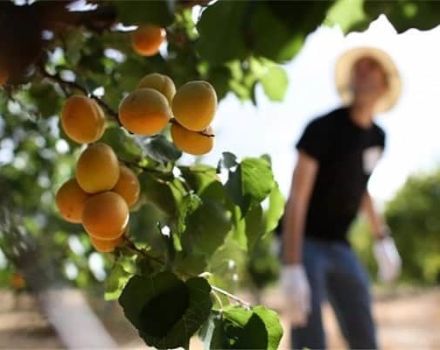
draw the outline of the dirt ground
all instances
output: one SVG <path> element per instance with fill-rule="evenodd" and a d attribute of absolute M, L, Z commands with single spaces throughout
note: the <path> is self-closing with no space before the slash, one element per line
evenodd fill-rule
<path fill-rule="evenodd" d="M 440 350 L 440 289 L 403 290 L 375 293 L 374 312 L 378 326 L 381 348 L 385 350 L 398 349 L 425 350 Z M 3 290 L 0 294 L 0 349 L 62 349 L 63 347 L 50 326 L 40 313 L 34 300 L 27 294 L 16 296 Z M 145 349 L 144 344 L 137 339 L 136 333 L 122 316 L 119 307 L 115 304 L 95 302 L 92 298 L 92 305 L 102 318 L 109 331 L 123 349 Z M 345 347 L 330 307 L 326 306 L 324 310 L 324 320 L 328 338 L 329 349 L 341 349 Z M 266 293 L 262 298 L 265 304 L 281 312 L 283 316 L 279 291 L 273 290 Z M 286 331 L 280 349 L 288 349 L 289 340 L 286 324 L 282 324 Z M 198 340 L 193 340 L 191 348 L 197 350 L 203 348 Z"/>

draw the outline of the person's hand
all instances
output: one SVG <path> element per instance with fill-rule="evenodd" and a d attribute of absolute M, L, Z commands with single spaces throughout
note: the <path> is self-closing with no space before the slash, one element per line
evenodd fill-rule
<path fill-rule="evenodd" d="M 393 281 L 397 279 L 400 274 L 401 268 L 401 259 L 398 252 L 393 239 L 389 236 L 385 236 L 384 238 L 378 239 L 374 242 L 373 249 L 374 255 L 378 265 L 378 273 L 379 279 L 383 282 L 388 283 Z"/>
<path fill-rule="evenodd" d="M 311 301 L 310 288 L 303 266 L 299 264 L 295 264 L 293 265 L 287 265 L 282 268 L 281 275 L 281 286 L 284 294 L 284 298 L 288 315 L 293 326 L 301 326 L 306 324 L 308 316 L 311 310 Z"/>

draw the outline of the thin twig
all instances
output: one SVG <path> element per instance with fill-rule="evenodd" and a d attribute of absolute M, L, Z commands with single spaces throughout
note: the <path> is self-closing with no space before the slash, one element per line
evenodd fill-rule
<path fill-rule="evenodd" d="M 212 285 L 211 286 L 212 290 L 220 293 L 237 302 L 248 308 L 252 307 L 250 306 L 252 305 L 248 302 L 235 295 L 228 292 L 216 286 Z"/>
<path fill-rule="evenodd" d="M 83 86 L 75 81 L 67 81 L 62 78 L 59 73 L 52 74 L 47 71 L 44 67 L 39 66 L 39 70 L 42 75 L 46 78 L 55 82 L 60 85 L 60 86 L 65 92 L 64 88 L 67 86 L 71 89 L 75 89 L 80 91 L 97 102 L 105 111 L 109 115 L 120 125 L 121 125 L 119 120 L 118 113 L 111 108 L 106 102 L 97 96 L 90 92 Z"/>

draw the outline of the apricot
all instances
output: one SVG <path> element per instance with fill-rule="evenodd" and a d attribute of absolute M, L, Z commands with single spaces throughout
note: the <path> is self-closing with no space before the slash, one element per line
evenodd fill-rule
<path fill-rule="evenodd" d="M 112 191 L 120 195 L 126 201 L 129 208 L 135 205 L 139 198 L 140 192 L 140 186 L 138 178 L 134 172 L 130 169 L 124 165 L 120 165 L 120 175 L 118 181 Z"/>
<path fill-rule="evenodd" d="M 213 139 L 212 130 L 209 126 L 204 132 L 197 132 L 189 130 L 178 124 L 174 123 L 171 127 L 171 136 L 173 141 L 177 148 L 187 153 L 194 155 L 202 155 L 208 153 L 213 147 Z"/>
<path fill-rule="evenodd" d="M 161 45 L 164 41 L 166 37 L 166 31 L 162 28 L 158 26 L 149 24 L 141 25 L 131 34 L 131 41 L 134 51 L 143 56 L 153 56 L 157 54 Z"/>
<path fill-rule="evenodd" d="M 76 178 L 80 187 L 86 192 L 91 193 L 95 193 L 110 190 L 115 186 L 119 178 L 119 165 L 118 160 L 112 148 L 106 144 L 102 143 L 96 143 L 87 147 L 79 157 L 76 167 Z"/>
<path fill-rule="evenodd" d="M 192 81 L 185 84 L 177 90 L 172 103 L 172 109 L 174 116 L 178 122 L 188 130 L 197 131 L 201 131 L 207 128 L 212 123 L 217 106 L 217 98 L 215 90 L 208 82 L 202 81 Z"/>
<path fill-rule="evenodd" d="M 129 209 L 124 199 L 119 194 L 108 191 L 91 196 L 86 202 L 83 212 L 82 219 L 83 226 L 89 235 L 99 240 L 114 240 L 122 235 L 127 225 L 129 217 Z"/>
<path fill-rule="evenodd" d="M 114 251 L 115 248 L 123 242 L 123 236 L 121 236 L 113 240 L 101 240 L 96 238 L 92 236 L 90 236 L 90 240 L 92 245 L 96 251 L 103 253 L 108 253 Z"/>
<path fill-rule="evenodd" d="M 123 99 L 119 107 L 119 118 L 123 126 L 128 130 L 136 134 L 149 136 L 159 133 L 167 124 L 171 116 L 171 111 L 167 100 L 162 94 L 155 90 L 150 88 L 142 88 L 132 92 Z"/>
<path fill-rule="evenodd" d="M 105 127 L 105 116 L 100 106 L 92 99 L 85 96 L 76 95 L 68 98 L 65 103 L 61 115 L 61 124 L 64 131 L 69 138 L 76 142 L 81 144 L 86 143 L 91 143 L 97 141 L 103 135 Z"/>
<path fill-rule="evenodd" d="M 165 96 L 170 104 L 171 103 L 176 91 L 175 85 L 172 79 L 165 75 L 157 73 L 152 73 L 143 77 L 138 84 L 137 88 L 151 88 L 158 91 Z"/>
<path fill-rule="evenodd" d="M 82 213 L 86 202 L 90 195 L 83 190 L 79 185 L 76 179 L 74 178 L 69 180 L 62 185 L 58 191 L 56 195 L 56 204 L 59 211 L 62 217 L 67 221 L 73 223 L 81 223 Z"/>

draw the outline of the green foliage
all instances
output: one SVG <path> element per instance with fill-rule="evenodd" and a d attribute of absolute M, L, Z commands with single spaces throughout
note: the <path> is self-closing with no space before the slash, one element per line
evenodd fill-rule
<path fill-rule="evenodd" d="M 238 307 L 232 307 L 228 308 L 220 315 L 211 321 L 213 329 L 205 335 L 204 341 L 209 344 L 209 349 L 261 349 L 274 350 L 278 348 L 278 345 L 283 333 L 281 325 L 276 315 L 276 313 L 261 306 L 258 306 L 248 310 Z"/>
<path fill-rule="evenodd" d="M 398 193 L 394 199 L 388 204 L 386 212 L 386 218 L 389 225 L 394 234 L 397 246 L 402 256 L 403 270 L 403 278 L 428 283 L 440 283 L 440 260 L 438 252 L 440 251 L 440 218 L 438 214 L 438 210 L 440 203 L 440 172 L 437 171 L 431 174 L 414 176 L 410 178 Z"/>
<path fill-rule="evenodd" d="M 208 318 L 212 304 L 210 297 L 210 287 L 204 278 L 195 277 L 183 282 L 170 272 L 162 272 L 155 275 L 147 277 L 134 276 L 129 281 L 119 299 L 121 305 L 126 316 L 137 329 L 140 335 L 148 345 L 161 349 L 188 347 L 190 337 L 198 330 L 204 321 Z"/>
<path fill-rule="evenodd" d="M 105 297 L 110 300 L 119 299 L 125 313 L 147 344 L 161 348 L 188 347 L 190 337 L 200 330 L 207 348 L 244 348 L 277 349 L 282 331 L 275 314 L 263 307 L 233 306 L 218 286 L 233 289 L 249 278 L 258 289 L 266 286 L 278 273 L 278 265 L 272 249 L 272 232 L 282 214 L 284 202 L 273 176 L 268 156 L 240 159 L 226 151 L 216 168 L 202 164 L 186 166 L 179 164 L 181 154 L 169 140 L 167 132 L 153 137 L 137 137 L 120 128 L 117 119 L 117 109 L 120 102 L 146 73 L 159 72 L 171 76 L 178 87 L 188 80 L 204 79 L 213 84 L 220 100 L 231 92 L 240 99 L 256 103 L 255 90 L 260 87 L 271 101 L 282 101 L 288 85 L 287 74 L 280 65 L 292 59 L 300 50 L 307 35 L 321 24 L 340 24 L 345 32 L 363 28 L 381 13 L 386 13 L 400 32 L 414 25 L 424 30 L 438 24 L 438 5 L 432 2 L 401 0 L 392 2 L 334 1 L 309 2 L 295 1 L 242 1 L 220 0 L 198 10 L 185 7 L 182 1 L 117 1 L 97 2 L 92 10 L 75 13 L 66 10 L 64 2 L 36 2 L 20 7 L 8 2 L 0 3 L 0 68 L 6 68 L 10 76 L 6 87 L 0 95 L 1 196 L 0 205 L 19 218 L 18 228 L 25 238 L 41 248 L 38 256 L 53 272 L 79 287 L 101 286 L 105 276 Z M 81 228 L 62 221 L 54 209 L 54 193 L 64 181 L 73 176 L 73 166 L 80 147 L 68 140 L 59 127 L 59 112 L 66 97 L 76 93 L 92 95 L 103 105 L 108 118 L 108 125 L 102 141 L 112 146 L 120 161 L 135 171 L 141 184 L 141 199 L 130 214 L 130 225 L 124 242 L 112 255 L 101 256 L 105 275 L 95 273 L 88 262 L 97 257 Z M 435 179 L 423 186 L 414 180 L 390 205 L 387 214 L 399 247 L 408 257 L 404 262 L 404 273 L 409 279 L 419 275 L 429 282 L 438 281 L 439 271 L 437 222 L 433 209 L 437 204 Z M 149 23 L 166 27 L 167 43 L 160 54 L 147 58 L 138 56 L 131 48 L 129 30 L 118 24 L 135 25 Z M 6 229 L 0 232 L 0 245 L 5 257 L 11 257 L 22 242 L 11 240 Z M 4 282 L 18 267 L 9 259 L 0 276 Z M 423 234 L 424 240 L 416 240 L 414 232 Z"/>

